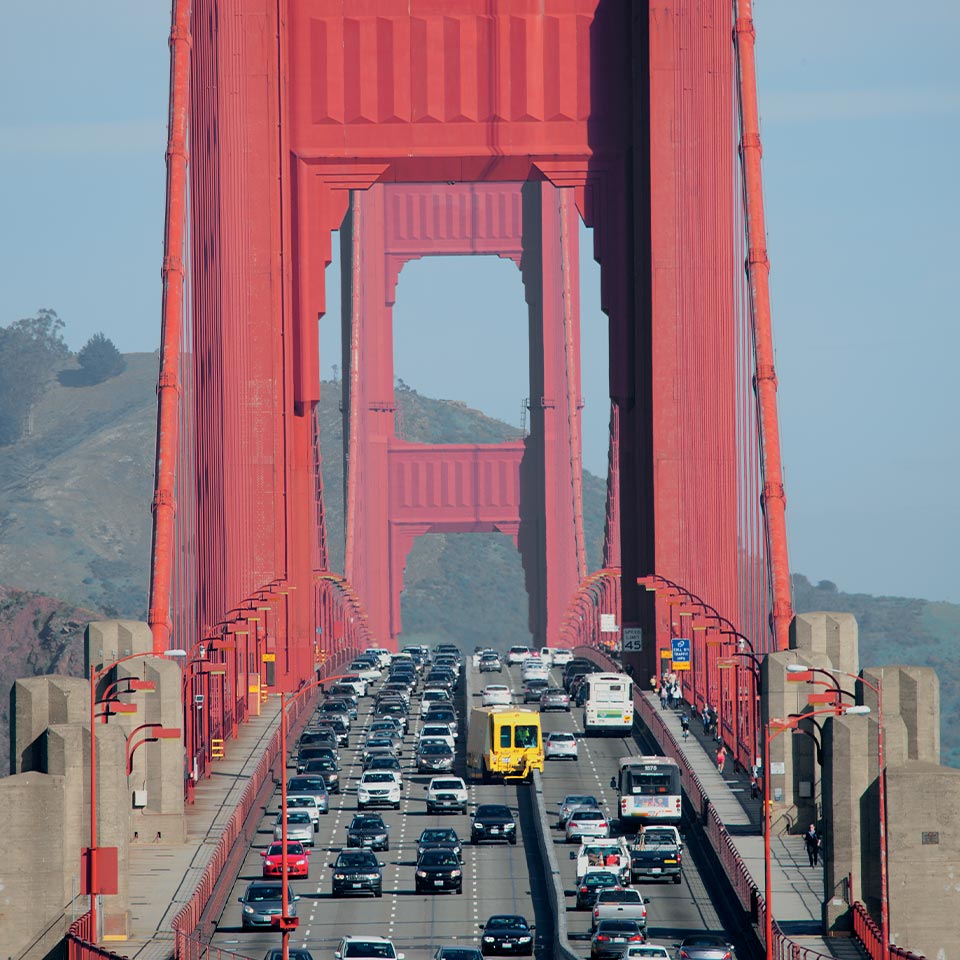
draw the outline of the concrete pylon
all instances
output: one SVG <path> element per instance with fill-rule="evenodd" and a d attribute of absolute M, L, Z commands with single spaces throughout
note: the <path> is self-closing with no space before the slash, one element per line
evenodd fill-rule
<path fill-rule="evenodd" d="M 42 737 L 48 726 L 54 724 L 87 722 L 89 714 L 89 685 L 85 679 L 57 676 L 31 677 L 15 680 L 10 695 L 10 774 L 24 773 L 33 770 L 44 771 L 42 756 Z"/>
<path fill-rule="evenodd" d="M 824 655 L 835 670 L 847 673 L 856 673 L 859 667 L 858 625 L 854 615 L 848 613 L 826 612 L 811 612 L 795 615 L 790 628 L 790 649 L 795 649 L 809 655 Z"/>
<path fill-rule="evenodd" d="M 139 621 L 125 620 L 107 620 L 88 623 L 84 636 L 85 674 L 89 677 L 91 664 L 97 667 L 113 662 L 131 654 L 147 653 L 153 650 L 152 635 L 148 624 Z"/>
<path fill-rule="evenodd" d="M 953 960 L 960 955 L 957 934 L 960 911 L 960 883 L 957 876 L 960 859 L 960 769 L 912 760 L 887 770 L 888 854 L 891 940 L 898 946 L 930 958 Z"/>
<path fill-rule="evenodd" d="M 875 687 L 882 683 L 885 726 L 894 716 L 902 719 L 906 733 L 906 755 L 895 760 L 891 755 L 888 764 L 910 760 L 918 760 L 936 764 L 940 763 L 940 693 L 938 676 L 932 668 L 900 665 L 865 668 L 861 675 Z M 878 708 L 876 694 L 865 685 L 860 684 L 857 697 L 876 714 Z"/>

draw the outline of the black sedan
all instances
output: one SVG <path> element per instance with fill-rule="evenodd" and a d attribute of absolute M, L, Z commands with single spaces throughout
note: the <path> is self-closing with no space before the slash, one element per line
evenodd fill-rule
<path fill-rule="evenodd" d="M 577 889 L 576 902 L 577 909 L 587 909 L 593 907 L 597 900 L 600 890 L 612 888 L 619 886 L 619 878 L 616 873 L 600 870 L 591 870 L 586 873 Z"/>
<path fill-rule="evenodd" d="M 428 828 L 423 830 L 417 842 L 417 848 L 418 856 L 431 849 L 452 849 L 461 861 L 463 857 L 462 844 L 455 830 L 451 828 Z"/>
<path fill-rule="evenodd" d="M 415 883 L 417 893 L 434 892 L 445 890 L 453 890 L 459 895 L 463 892 L 461 863 L 459 859 L 452 849 L 427 849 L 418 859 L 416 868 Z"/>
<path fill-rule="evenodd" d="M 356 814 L 346 828 L 347 834 L 347 847 L 354 848 L 358 847 L 385 851 L 389 850 L 389 829 L 379 814 Z"/>
<path fill-rule="evenodd" d="M 440 741 L 425 741 L 418 746 L 416 752 L 416 763 L 418 772 L 449 772 L 453 770 L 455 757 L 453 752 L 447 743 Z"/>
<path fill-rule="evenodd" d="M 364 850 L 343 850 L 332 865 L 332 896 L 372 894 L 378 898 L 382 896 L 382 864 L 372 852 Z"/>
<path fill-rule="evenodd" d="M 473 815 L 471 830 L 471 842 L 476 845 L 486 840 L 505 840 L 512 845 L 517 844 L 517 826 L 516 821 L 509 807 L 501 804 L 480 804 Z"/>
<path fill-rule="evenodd" d="M 549 686 L 549 682 L 545 679 L 537 678 L 532 678 L 525 683 L 523 690 L 523 703 L 540 703 L 542 695 Z"/>
<path fill-rule="evenodd" d="M 483 955 L 498 954 L 506 954 L 532 956 L 534 948 L 533 932 L 535 927 L 528 924 L 525 918 L 519 915 L 493 915 L 482 926 L 481 951 Z"/>
<path fill-rule="evenodd" d="M 315 775 L 321 777 L 329 793 L 340 793 L 340 767 L 335 759 L 327 757 L 307 761 L 303 771 L 305 775 Z"/>

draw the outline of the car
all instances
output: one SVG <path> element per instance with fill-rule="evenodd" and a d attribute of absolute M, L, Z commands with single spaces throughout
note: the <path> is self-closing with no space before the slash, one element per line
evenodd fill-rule
<path fill-rule="evenodd" d="M 564 667 L 572 661 L 573 657 L 573 653 L 569 649 L 561 648 L 551 648 L 550 659 L 551 665 L 557 667 Z"/>
<path fill-rule="evenodd" d="M 326 746 L 312 746 L 300 748 L 298 752 L 296 767 L 298 773 L 302 773 L 306 771 L 306 766 L 310 761 L 322 759 L 329 759 L 338 760 L 338 754 L 336 749 Z"/>
<path fill-rule="evenodd" d="M 453 850 L 459 859 L 463 860 L 463 851 L 462 844 L 455 830 L 448 828 L 427 828 L 422 831 L 417 843 L 417 851 L 418 857 L 429 849 L 443 848 Z"/>
<path fill-rule="evenodd" d="M 425 684 L 431 687 L 438 687 L 447 690 L 452 693 L 458 687 L 458 675 L 449 667 L 440 666 L 434 665 L 425 679 Z"/>
<path fill-rule="evenodd" d="M 344 937 L 337 946 L 334 956 L 335 960 L 404 960 L 403 953 L 397 953 L 392 941 L 384 937 Z"/>
<path fill-rule="evenodd" d="M 351 674 L 356 674 L 368 683 L 372 683 L 382 676 L 382 671 L 377 665 L 370 661 L 363 659 L 356 659 L 350 663 L 348 668 Z"/>
<path fill-rule="evenodd" d="M 312 817 L 307 810 L 299 809 L 288 809 L 286 813 L 286 824 L 287 840 L 297 840 L 311 847 L 314 843 L 314 830 Z M 274 830 L 274 840 L 283 840 L 283 814 L 279 813 L 276 818 Z"/>
<path fill-rule="evenodd" d="M 530 648 L 523 645 L 515 645 L 510 647 L 507 653 L 507 664 L 512 665 L 521 664 L 532 655 Z"/>
<path fill-rule="evenodd" d="M 391 806 L 395 809 L 399 809 L 401 797 L 401 788 L 395 772 L 388 770 L 380 770 L 372 771 L 368 770 L 361 775 L 357 790 L 357 809 L 362 810 L 368 806 L 378 804 Z"/>
<path fill-rule="evenodd" d="M 395 755 L 379 754 L 372 757 L 366 767 L 366 771 L 391 771 L 395 773 L 402 792 L 404 785 L 403 777 L 401 765 L 399 760 Z"/>
<path fill-rule="evenodd" d="M 638 835 L 631 849 L 633 879 L 650 878 L 655 880 L 672 879 L 675 884 L 682 883 L 682 872 L 683 858 L 682 854 L 683 840 L 675 826 L 665 825 L 650 825 Z"/>
<path fill-rule="evenodd" d="M 481 949 L 482 955 L 500 954 L 533 956 L 535 925 L 530 925 L 522 915 L 497 914 L 492 916 L 482 926 Z"/>
<path fill-rule="evenodd" d="M 543 741 L 544 759 L 567 759 L 578 760 L 578 741 L 573 733 L 562 731 L 553 731 L 546 734 Z"/>
<path fill-rule="evenodd" d="M 390 716 L 395 718 L 400 726 L 401 732 L 405 737 L 407 730 L 407 709 L 402 702 L 395 700 L 387 700 L 377 704 L 374 709 L 374 716 L 378 718 Z"/>
<path fill-rule="evenodd" d="M 591 960 L 612 960 L 620 957 L 628 945 L 632 943 L 643 942 L 645 938 L 644 931 L 635 920 L 605 919 L 598 923 L 591 938 Z"/>
<path fill-rule="evenodd" d="M 610 834 L 610 827 L 605 813 L 600 809 L 593 807 L 578 807 L 573 810 L 566 824 L 565 833 L 567 842 L 581 842 L 584 838 L 593 837 L 607 838 Z"/>
<path fill-rule="evenodd" d="M 468 797 L 467 788 L 463 778 L 447 776 L 445 777 L 433 777 L 425 787 L 427 792 L 426 805 L 428 813 L 445 812 L 466 812 Z"/>
<path fill-rule="evenodd" d="M 576 896 L 576 909 L 580 910 L 591 908 L 594 904 L 601 890 L 615 887 L 619 887 L 619 877 L 616 872 L 595 868 L 587 872 L 577 887 Z"/>
<path fill-rule="evenodd" d="M 415 874 L 415 888 L 417 893 L 436 892 L 443 890 L 453 890 L 459 895 L 463 893 L 462 870 L 460 859 L 452 849 L 426 849 L 418 858 Z"/>
<path fill-rule="evenodd" d="M 344 719 L 349 729 L 353 717 L 351 715 L 351 705 L 346 699 L 328 699 L 321 704 L 318 710 L 318 719 L 326 717 L 339 717 Z"/>
<path fill-rule="evenodd" d="M 535 703 L 539 704 L 543 693 L 549 685 L 549 681 L 545 678 L 530 678 L 524 683 L 523 694 L 523 703 Z"/>
<path fill-rule="evenodd" d="M 479 659 L 478 668 L 479 672 L 496 672 L 501 673 L 503 668 L 500 654 L 493 652 L 482 653 Z"/>
<path fill-rule="evenodd" d="M 297 743 L 297 750 L 307 747 L 329 747 L 336 751 L 337 747 L 336 735 L 332 729 L 324 727 L 324 728 L 311 727 L 304 731 Z"/>
<path fill-rule="evenodd" d="M 423 724 L 445 724 L 449 726 L 451 732 L 455 738 L 459 738 L 459 725 L 456 711 L 451 701 L 446 703 L 433 703 L 422 717 Z"/>
<path fill-rule="evenodd" d="M 320 815 L 329 812 L 328 802 L 324 799 L 322 809 L 318 798 L 313 794 L 292 794 L 288 793 L 286 797 L 286 806 L 287 810 L 302 809 L 310 815 L 314 831 L 319 832 Z"/>
<path fill-rule="evenodd" d="M 332 896 L 371 894 L 378 898 L 382 896 L 382 864 L 372 852 L 365 850 L 342 850 L 331 867 L 332 871 Z"/>
<path fill-rule="evenodd" d="M 272 927 L 272 917 L 282 915 L 282 884 L 277 880 L 266 881 L 260 880 L 249 883 L 243 896 L 237 899 L 241 904 L 241 924 L 243 929 L 254 927 Z M 288 915 L 296 917 L 296 902 L 300 899 L 288 887 Z"/>
<path fill-rule="evenodd" d="M 513 701 L 511 689 L 507 686 L 502 684 L 489 684 L 483 688 L 481 696 L 481 702 L 482 706 L 511 705 Z"/>
<path fill-rule="evenodd" d="M 633 920 L 645 931 L 647 923 L 647 914 L 646 905 L 648 901 L 636 890 L 619 888 L 600 891 L 593 907 L 592 916 L 592 924 L 595 928 L 601 921 L 608 919 Z"/>
<path fill-rule="evenodd" d="M 642 943 L 630 943 L 620 955 L 621 960 L 673 960 L 667 946 L 661 944 Z"/>
<path fill-rule="evenodd" d="M 309 871 L 309 854 L 300 841 L 287 841 L 287 877 L 298 877 L 307 878 Z M 282 865 L 283 847 L 282 842 L 273 842 L 260 854 L 263 858 L 262 873 L 264 878 L 282 876 Z"/>
<path fill-rule="evenodd" d="M 482 960 L 482 954 L 480 950 L 473 947 L 451 946 L 440 946 L 434 953 L 432 960 Z"/>
<path fill-rule="evenodd" d="M 399 722 L 394 717 L 386 717 L 378 719 L 372 721 L 367 729 L 367 735 L 368 739 L 375 735 L 389 737 L 393 739 L 399 755 L 402 751 L 403 736 Z"/>
<path fill-rule="evenodd" d="M 385 648 L 377 648 L 372 647 L 364 649 L 363 654 L 371 654 L 377 657 L 382 667 L 389 668 L 392 662 L 393 657 L 391 652 Z"/>
<path fill-rule="evenodd" d="M 320 799 L 326 797 L 329 803 L 328 793 L 323 778 L 316 774 L 305 774 L 291 777 L 287 782 L 287 791 L 292 794 L 311 794 Z"/>
<path fill-rule="evenodd" d="M 355 814 L 347 828 L 347 848 L 358 847 L 385 851 L 389 851 L 389 828 L 379 814 Z"/>
<path fill-rule="evenodd" d="M 566 691 L 559 687 L 549 686 L 542 691 L 540 702 L 540 709 L 543 713 L 549 710 L 563 710 L 570 713 L 571 707 L 571 699 L 569 695 Z"/>
<path fill-rule="evenodd" d="M 449 725 L 450 724 L 432 723 L 424 723 L 421 727 L 419 734 L 419 741 L 429 738 L 439 738 L 445 740 L 451 749 L 455 749 L 456 739 Z"/>
<path fill-rule="evenodd" d="M 340 767 L 337 761 L 330 758 L 322 758 L 307 762 L 303 771 L 304 775 L 315 775 L 322 779 L 328 793 L 340 793 Z"/>
<path fill-rule="evenodd" d="M 432 687 L 424 690 L 421 696 L 420 712 L 421 717 L 427 713 L 430 707 L 442 703 L 453 706 L 449 691 L 444 688 L 438 687 Z"/>
<path fill-rule="evenodd" d="M 348 747 L 350 731 L 349 721 L 345 714 L 325 714 L 315 720 L 315 726 L 329 726 L 335 733 L 337 742 L 340 747 Z"/>
<path fill-rule="evenodd" d="M 547 666 L 537 657 L 531 657 L 521 663 L 521 677 L 524 682 L 535 679 L 542 680 L 546 683 L 549 681 L 549 671 Z"/>
<path fill-rule="evenodd" d="M 313 960 L 312 954 L 306 949 L 288 947 L 288 960 Z M 267 951 L 263 960 L 283 960 L 283 953 L 282 949 L 274 948 Z"/>
<path fill-rule="evenodd" d="M 369 682 L 358 673 L 356 674 L 346 674 L 341 677 L 339 682 L 350 687 L 359 699 L 368 695 Z"/>
<path fill-rule="evenodd" d="M 477 845 L 488 840 L 505 840 L 511 845 L 517 845 L 517 824 L 512 812 L 509 807 L 503 804 L 480 804 L 472 815 L 471 836 L 471 843 Z"/>
<path fill-rule="evenodd" d="M 393 737 L 385 736 L 375 735 L 366 741 L 360 752 L 361 761 L 364 766 L 373 755 L 387 753 L 385 754 L 399 756 Z"/>
<path fill-rule="evenodd" d="M 631 850 L 625 837 L 603 839 L 599 838 L 586 839 L 576 851 L 570 851 L 570 859 L 576 861 L 576 875 L 578 882 L 591 868 L 600 867 L 617 873 L 623 886 L 629 886 L 631 878 Z"/>
<path fill-rule="evenodd" d="M 353 685 L 337 682 L 326 693 L 331 699 L 342 700 L 349 706 L 349 714 L 352 720 L 356 720 L 358 715 L 359 697 Z"/>
<path fill-rule="evenodd" d="M 596 796 L 592 795 L 573 794 L 565 796 L 560 805 L 558 825 L 561 829 L 564 829 L 568 818 L 574 808 L 584 806 L 595 807 L 599 808 L 600 803 Z"/>
<path fill-rule="evenodd" d="M 455 758 L 453 750 L 444 740 L 436 739 L 432 740 L 428 739 L 420 742 L 416 750 L 416 766 L 418 772 L 449 772 L 453 770 Z"/>
<path fill-rule="evenodd" d="M 679 960 L 733 960 L 733 946 L 725 936 L 707 933 L 703 933 L 685 937 L 678 946 L 676 955 Z"/>

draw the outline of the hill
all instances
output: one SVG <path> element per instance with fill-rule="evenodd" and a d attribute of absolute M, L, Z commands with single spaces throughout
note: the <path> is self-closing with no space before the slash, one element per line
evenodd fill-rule
<path fill-rule="evenodd" d="M 4 448 L 0 463 L 0 585 L 0 655 L 0 693 L 5 695 L 14 677 L 43 672 L 80 672 L 76 652 L 84 624 L 95 617 L 146 617 L 155 421 L 157 354 L 128 354 L 126 371 L 103 384 L 75 387 L 69 375 L 54 384 L 35 408 L 29 436 Z M 526 599 L 519 556 L 507 536 L 461 534 L 422 536 L 410 552 L 402 601 L 405 639 L 428 642 L 455 636 L 468 647 L 495 637 L 499 643 L 527 640 Z M 960 606 L 912 599 L 846 594 L 824 580 L 815 586 L 798 574 L 793 581 L 797 611 L 830 610 L 854 613 L 859 619 L 862 662 L 877 665 L 904 661 L 904 642 L 910 641 L 909 662 L 936 667 L 941 679 L 943 717 L 950 717 L 960 702 L 960 667 L 950 655 L 960 622 Z M 431 399 L 402 384 L 397 384 L 398 433 L 406 439 L 421 442 L 495 442 L 519 437 L 518 430 L 455 401 Z M 341 384 L 325 381 L 319 410 L 326 512 L 332 569 L 342 569 L 343 541 Z M 604 517 L 605 480 L 586 474 L 584 480 L 585 531 L 590 569 L 599 567 Z M 944 760 L 960 767 L 960 732 L 943 723 Z"/>

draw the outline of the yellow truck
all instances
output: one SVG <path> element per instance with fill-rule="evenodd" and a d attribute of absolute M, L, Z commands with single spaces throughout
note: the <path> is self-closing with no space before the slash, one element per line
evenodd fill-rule
<path fill-rule="evenodd" d="M 475 781 L 525 779 L 535 770 L 544 771 L 544 759 L 540 715 L 538 711 L 506 706 L 474 707 L 470 714 L 466 761 L 468 778 Z"/>

